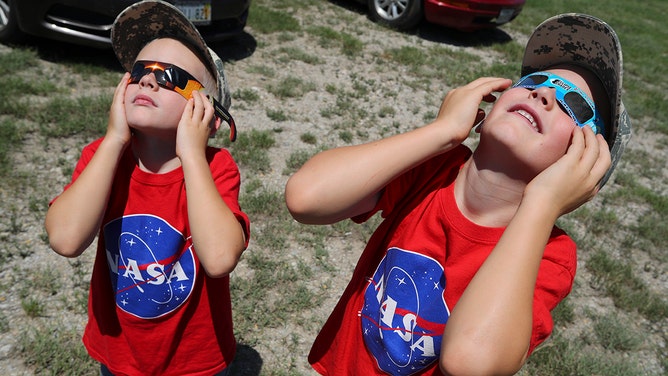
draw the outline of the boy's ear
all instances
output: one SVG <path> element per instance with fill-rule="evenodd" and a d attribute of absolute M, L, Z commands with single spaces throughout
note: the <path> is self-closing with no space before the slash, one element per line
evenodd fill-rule
<path fill-rule="evenodd" d="M 210 131 L 209 138 L 214 138 L 221 125 L 222 121 L 223 120 L 216 116 L 215 115 L 211 122 L 210 127 Z"/>

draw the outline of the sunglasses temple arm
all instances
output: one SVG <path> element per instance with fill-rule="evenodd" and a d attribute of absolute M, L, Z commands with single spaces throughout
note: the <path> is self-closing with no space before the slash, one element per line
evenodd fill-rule
<path fill-rule="evenodd" d="M 230 127 L 230 135 L 229 137 L 231 142 L 235 142 L 237 134 L 236 125 L 234 120 L 230 113 L 216 100 L 210 96 L 210 100 L 214 108 L 216 115 L 220 118 L 228 123 Z"/>

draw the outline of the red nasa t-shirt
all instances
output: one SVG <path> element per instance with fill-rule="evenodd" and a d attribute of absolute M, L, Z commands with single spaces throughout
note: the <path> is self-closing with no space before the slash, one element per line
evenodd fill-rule
<path fill-rule="evenodd" d="M 462 215 L 454 199 L 454 180 L 460 168 L 470 155 L 470 150 L 463 145 L 446 154 L 436 157 L 399 177 L 386 188 L 375 209 L 354 220 L 361 222 L 380 211 L 385 219 L 372 236 L 355 269 L 351 280 L 338 303 L 313 344 L 308 360 L 315 370 L 324 375 L 440 375 L 437 359 L 440 353 L 441 337 L 451 310 L 474 275 L 502 235 L 504 229 L 477 226 Z M 550 335 L 553 325 L 550 312 L 571 290 L 576 270 L 576 245 L 564 232 L 555 227 L 545 250 L 538 276 L 534 298 L 533 330 L 530 346 L 530 352 Z"/>
<path fill-rule="evenodd" d="M 90 355 L 117 375 L 208 375 L 225 369 L 233 359 L 236 349 L 236 343 L 233 333 L 228 277 L 215 279 L 207 277 L 202 269 L 192 245 L 188 220 L 184 176 L 181 168 L 162 174 L 153 174 L 139 170 L 129 147 L 119 164 L 99 237 L 89 296 L 88 321 L 83 338 L 84 343 Z M 240 179 L 238 168 L 227 150 L 207 147 L 207 155 L 212 175 L 221 196 L 241 223 L 248 242 L 249 236 L 249 220 L 239 207 L 238 198 Z M 76 180 L 92 157 L 100 143 L 100 139 L 85 147 L 73 175 L 72 181 Z"/>

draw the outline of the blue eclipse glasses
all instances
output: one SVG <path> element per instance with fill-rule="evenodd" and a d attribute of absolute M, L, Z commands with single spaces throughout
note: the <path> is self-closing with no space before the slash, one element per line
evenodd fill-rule
<path fill-rule="evenodd" d="M 535 72 L 521 78 L 513 87 L 520 87 L 532 90 L 542 87 L 548 87 L 556 90 L 556 99 L 560 106 L 574 121 L 579 127 L 590 126 L 596 134 L 604 134 L 604 126 L 603 121 L 592 100 L 581 90 L 577 86 L 565 79 L 557 75 L 546 72 Z"/>

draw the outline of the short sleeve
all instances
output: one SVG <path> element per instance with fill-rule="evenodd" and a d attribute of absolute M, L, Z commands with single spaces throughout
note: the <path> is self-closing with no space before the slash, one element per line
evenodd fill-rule
<path fill-rule="evenodd" d="M 529 355 L 541 343 L 547 339 L 553 330 L 554 324 L 551 312 L 572 290 L 577 267 L 576 244 L 562 229 L 555 228 L 545 249 L 543 258 L 540 265 L 534 293 L 533 312 L 533 327 L 529 350 Z"/>
<path fill-rule="evenodd" d="M 245 247 L 247 247 L 250 239 L 250 221 L 246 213 L 242 212 L 239 202 L 240 180 L 240 173 L 237 165 L 228 150 L 209 147 L 207 151 L 210 162 L 211 173 L 218 191 L 223 200 L 233 213 L 241 225 L 243 229 L 245 237 Z"/>
<path fill-rule="evenodd" d="M 404 202 L 410 202 L 414 197 L 425 194 L 426 192 L 435 188 L 447 185 L 456 177 L 460 167 L 471 156 L 471 150 L 464 145 L 461 145 L 446 153 L 438 155 L 407 171 L 393 180 L 384 188 L 376 205 L 371 211 L 352 218 L 352 220 L 358 223 L 362 223 L 370 218 L 378 212 L 381 212 L 382 218 L 386 218 Z M 451 171 L 445 175 L 441 171 Z"/>
<path fill-rule="evenodd" d="M 68 189 L 81 174 L 87 165 L 93 157 L 95 153 L 103 139 L 104 138 L 100 138 L 85 146 L 81 152 L 80 158 L 75 166 L 70 182 L 63 188 L 63 192 Z M 59 196 L 55 196 L 49 203 L 49 207 L 58 197 Z"/>

